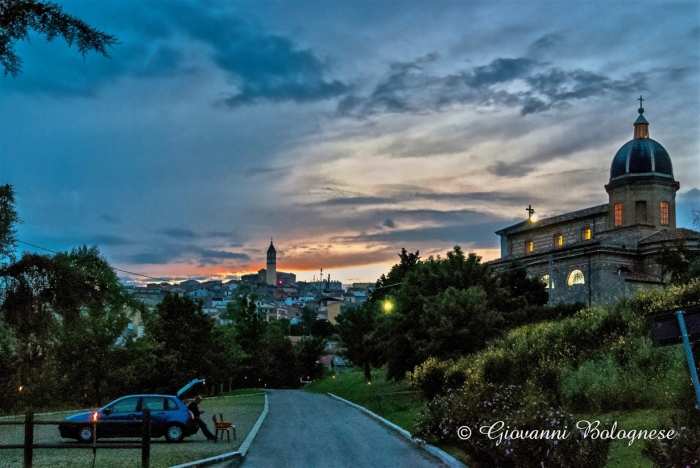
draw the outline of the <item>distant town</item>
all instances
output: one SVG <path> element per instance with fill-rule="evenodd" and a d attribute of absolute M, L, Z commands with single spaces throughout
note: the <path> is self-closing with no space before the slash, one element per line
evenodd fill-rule
<path fill-rule="evenodd" d="M 315 312 L 318 320 L 326 320 L 336 326 L 338 314 L 365 302 L 375 287 L 375 283 L 353 283 L 344 287 L 340 281 L 332 280 L 330 274 L 323 275 L 323 269 L 319 270 L 319 279 L 314 278 L 311 282 L 297 281 L 295 273 L 277 271 L 276 258 L 276 251 L 272 242 L 267 252 L 266 268 L 254 274 L 243 275 L 239 280 L 224 281 L 220 280 L 199 281 L 189 280 L 174 284 L 166 282 L 145 284 L 145 286 L 125 286 L 126 290 L 135 298 L 152 309 L 161 302 L 166 294 L 176 294 L 202 303 L 203 311 L 219 324 L 224 325 L 229 321 L 223 317 L 228 303 L 235 302 L 243 286 L 251 296 L 255 296 L 257 309 L 264 312 L 268 321 L 289 320 L 292 325 L 301 321 L 301 309 L 305 307 Z M 144 335 L 144 324 L 137 313 L 129 327 L 131 335 L 139 337 Z"/>

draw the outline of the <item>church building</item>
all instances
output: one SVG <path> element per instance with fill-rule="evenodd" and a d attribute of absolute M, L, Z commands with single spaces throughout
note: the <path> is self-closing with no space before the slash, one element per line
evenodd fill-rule
<path fill-rule="evenodd" d="M 501 237 L 501 258 L 489 263 L 497 270 L 506 270 L 514 260 L 525 265 L 530 275 L 541 278 L 548 288 L 551 304 L 581 302 L 590 306 L 609 303 L 619 298 L 631 297 L 640 289 L 660 286 L 667 280 L 655 259 L 663 247 L 672 247 L 680 241 L 690 250 L 700 250 L 700 232 L 676 227 L 676 193 L 681 185 L 674 178 L 670 156 L 663 146 L 649 137 L 649 123 L 643 115 L 644 110 L 640 105 L 638 118 L 634 123 L 633 139 L 623 145 L 613 158 L 610 170 L 610 179 L 604 187 L 608 195 L 608 203 L 540 220 L 529 219 L 495 232 Z M 528 207 L 530 215 L 535 211 Z"/>

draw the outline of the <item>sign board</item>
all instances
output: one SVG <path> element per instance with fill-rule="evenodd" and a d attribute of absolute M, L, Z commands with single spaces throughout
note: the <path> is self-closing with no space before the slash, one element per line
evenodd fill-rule
<path fill-rule="evenodd" d="M 671 310 L 653 317 L 652 332 L 652 338 L 654 346 L 665 346 L 683 343 L 676 310 Z M 690 342 L 700 339 L 700 305 L 694 305 L 689 307 L 679 308 L 685 312 L 684 318 Z"/>

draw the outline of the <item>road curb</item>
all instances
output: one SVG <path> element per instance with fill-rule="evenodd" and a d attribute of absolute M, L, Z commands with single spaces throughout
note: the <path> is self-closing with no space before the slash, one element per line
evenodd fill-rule
<path fill-rule="evenodd" d="M 188 468 L 203 467 L 231 460 L 233 462 L 236 458 L 240 462 L 241 459 L 245 457 L 248 450 L 269 411 L 268 398 L 267 392 L 265 394 L 264 409 L 250 432 L 237 451 L 224 454 L 208 458 L 182 464 L 171 467 L 172 468 Z"/>
<path fill-rule="evenodd" d="M 428 452 L 439 459 L 451 468 L 468 468 L 468 467 L 444 451 L 430 444 L 425 443 L 423 440 L 412 437 L 408 431 L 363 407 L 328 392 L 329 396 L 361 411 L 382 424 L 395 431 L 410 441 Z"/>

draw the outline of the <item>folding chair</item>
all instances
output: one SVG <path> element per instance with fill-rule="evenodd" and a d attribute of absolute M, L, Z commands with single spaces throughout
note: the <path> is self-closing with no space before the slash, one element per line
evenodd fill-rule
<path fill-rule="evenodd" d="M 230 422 L 224 422 L 223 414 L 219 414 L 220 419 L 217 423 L 216 415 L 212 415 L 212 417 L 216 431 L 215 435 L 218 437 L 219 431 L 221 431 L 223 439 L 223 432 L 225 431 L 227 435 L 228 442 L 230 442 L 230 431 L 233 430 L 234 441 L 236 438 L 236 429 L 234 425 Z"/>

